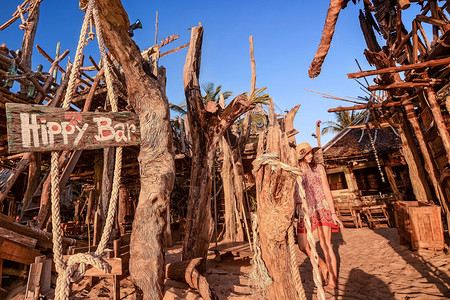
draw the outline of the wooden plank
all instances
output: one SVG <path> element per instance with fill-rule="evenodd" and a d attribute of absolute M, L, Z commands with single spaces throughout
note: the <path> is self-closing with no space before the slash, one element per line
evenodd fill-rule
<path fill-rule="evenodd" d="M 84 276 L 89 277 L 102 277 L 116 275 L 122 275 L 122 260 L 119 258 L 104 258 L 105 261 L 111 266 L 111 270 L 109 273 L 105 273 L 101 270 L 95 267 L 92 267 L 86 270 L 86 272 Z M 64 254 L 63 259 L 65 261 L 70 258 L 70 255 L 65 255 Z"/>
<path fill-rule="evenodd" d="M 25 293 L 25 299 L 34 299 L 34 295 L 36 288 L 40 286 L 40 280 L 42 272 L 43 265 L 42 261 L 37 263 L 33 263 L 30 265 L 30 269 L 26 288 Z"/>
<path fill-rule="evenodd" d="M 0 213 L 0 226 L 3 228 L 8 229 L 26 236 L 31 237 L 37 239 L 37 243 L 36 247 L 43 250 L 52 249 L 52 233 L 43 231 L 38 231 L 30 227 L 13 222 L 10 217 Z M 62 241 L 65 248 L 68 245 L 78 245 L 80 246 L 86 243 L 85 242 L 65 237 L 62 237 Z"/>
<path fill-rule="evenodd" d="M 0 226 L 0 236 L 3 238 L 17 243 L 30 248 L 35 248 L 35 247 L 37 243 L 37 239 L 32 238 L 18 233 L 4 228 Z"/>
<path fill-rule="evenodd" d="M 42 293 L 45 294 L 49 292 L 50 292 L 51 284 L 51 270 L 52 260 L 44 257 L 42 262 L 43 264 L 40 281 L 40 288 Z"/>
<path fill-rule="evenodd" d="M 140 141 L 139 119 L 137 115 L 131 112 L 86 112 L 68 111 L 56 108 L 51 108 L 39 105 L 26 105 L 22 104 L 6 103 L 7 117 L 8 141 L 8 152 L 52 151 L 86 149 L 96 149 L 105 147 L 139 145 Z"/>
<path fill-rule="evenodd" d="M 5 259 L 24 264 L 29 265 L 34 262 L 36 256 L 40 256 L 41 255 L 39 251 L 34 249 L 30 249 L 19 244 L 0 238 L 0 258 Z"/>

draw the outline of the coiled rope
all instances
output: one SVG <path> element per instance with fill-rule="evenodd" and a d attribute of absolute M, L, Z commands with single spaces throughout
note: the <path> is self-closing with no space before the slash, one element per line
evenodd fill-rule
<path fill-rule="evenodd" d="M 118 147 L 116 153 L 113 184 L 106 222 L 100 242 L 95 253 L 81 253 L 71 256 L 65 263 L 63 260 L 61 230 L 60 207 L 59 200 L 60 196 L 59 183 L 59 177 L 58 152 L 52 152 L 51 167 L 51 179 L 52 223 L 54 260 L 58 276 L 55 292 L 55 300 L 68 300 L 70 293 L 70 282 L 77 280 L 83 276 L 88 265 L 97 267 L 107 273 L 111 271 L 111 266 L 105 261 L 102 258 L 111 234 L 116 210 L 122 163 L 122 147 Z M 71 73 L 63 105 L 63 109 L 69 109 L 71 101 L 75 92 L 75 85 L 76 75 L 80 69 L 84 46 L 87 42 L 86 36 L 89 25 L 93 17 L 94 20 L 98 42 L 106 78 L 107 92 L 113 113 L 118 111 L 117 100 L 113 87 L 113 82 L 103 39 L 97 7 L 95 5 L 95 0 L 89 0 L 86 11 L 77 48 L 73 69 Z"/>
<path fill-rule="evenodd" d="M 311 224 L 308 209 L 307 201 L 302 201 L 302 209 L 304 216 L 306 232 L 307 232 L 307 240 L 311 249 L 311 261 L 313 268 L 313 278 L 318 290 L 317 294 L 319 299 L 325 299 L 320 272 L 318 265 L 318 254 L 316 248 L 316 242 L 311 230 Z M 299 168 L 293 167 L 287 164 L 280 162 L 279 157 L 274 153 L 268 153 L 260 156 L 253 162 L 253 173 L 255 173 L 264 165 L 268 165 L 272 167 L 272 171 L 277 171 L 279 167 L 283 170 L 297 175 L 297 181 L 301 198 L 305 200 L 305 192 L 299 178 L 303 173 Z M 303 285 L 302 287 L 300 274 L 298 270 L 298 264 L 296 263 L 295 246 L 295 242 L 293 236 L 292 224 L 288 231 L 288 238 L 291 260 L 291 271 L 294 277 L 295 285 L 299 293 L 300 298 L 305 300 Z"/>

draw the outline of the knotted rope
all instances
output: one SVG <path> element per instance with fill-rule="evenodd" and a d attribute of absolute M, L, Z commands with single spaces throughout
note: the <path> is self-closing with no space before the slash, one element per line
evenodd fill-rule
<path fill-rule="evenodd" d="M 51 183 L 52 217 L 53 247 L 55 264 L 58 275 L 57 284 L 55 292 L 55 300 L 68 300 L 70 293 L 70 284 L 71 280 L 77 280 L 83 276 L 88 265 L 94 266 L 102 270 L 107 273 L 111 270 L 111 266 L 101 258 L 109 240 L 114 220 L 116 210 L 122 163 L 122 147 L 118 147 L 116 154 L 113 184 L 107 218 L 100 242 L 95 253 L 84 253 L 73 255 L 65 263 L 63 260 L 61 231 L 60 208 L 59 200 L 60 196 L 59 183 L 59 169 L 58 160 L 59 156 L 57 152 L 52 152 L 51 169 Z M 87 42 L 86 36 L 89 23 L 94 19 L 100 51 L 103 62 L 107 87 L 108 97 L 113 111 L 118 112 L 117 99 L 114 92 L 110 68 L 106 56 L 106 52 L 100 27 L 100 23 L 97 9 L 95 5 L 95 0 L 89 0 L 78 44 L 74 63 L 63 105 L 63 109 L 68 109 L 75 92 L 75 85 L 76 75 L 80 69 L 83 50 Z"/>
<path fill-rule="evenodd" d="M 313 268 L 313 278 L 318 290 L 318 295 L 319 299 L 325 299 L 324 292 L 320 275 L 320 271 L 318 265 L 318 254 L 315 246 L 316 242 L 311 230 L 311 224 L 309 216 L 308 207 L 305 196 L 305 192 L 299 178 L 303 173 L 299 168 L 293 167 L 287 164 L 280 162 L 279 157 L 274 153 L 268 153 L 260 156 L 253 162 L 253 171 L 254 175 L 262 166 L 267 165 L 271 166 L 272 171 L 276 172 L 280 168 L 285 171 L 292 173 L 298 176 L 297 181 L 301 198 L 305 200 L 302 203 L 302 209 L 304 217 L 308 243 L 311 249 L 311 261 Z M 288 234 L 288 240 L 291 258 L 291 271 L 294 277 L 295 285 L 299 293 L 299 297 L 305 297 L 300 275 L 298 271 L 298 266 L 296 262 L 295 249 L 295 243 L 292 230 L 289 230 Z M 293 255 L 294 257 L 295 263 L 293 260 Z"/>

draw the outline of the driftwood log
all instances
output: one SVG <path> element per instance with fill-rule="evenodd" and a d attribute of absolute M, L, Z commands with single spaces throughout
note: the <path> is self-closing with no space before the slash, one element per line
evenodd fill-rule
<path fill-rule="evenodd" d="M 129 101 L 140 119 L 141 143 L 139 156 L 141 188 L 138 205 L 136 209 L 130 245 L 130 271 L 131 279 L 136 287 L 137 298 L 152 299 L 163 299 L 164 267 L 164 257 L 162 247 L 163 235 L 166 227 L 169 199 L 174 182 L 175 172 L 174 159 L 172 151 L 172 136 L 168 103 L 165 93 L 165 87 L 161 84 L 164 80 L 159 80 L 146 74 L 143 68 L 143 61 L 140 50 L 128 34 L 130 22 L 120 0 L 98 0 L 97 3 L 105 44 L 115 58 L 123 68 Z M 165 75 L 163 71 L 157 73 Z"/>
<path fill-rule="evenodd" d="M 185 63 L 183 74 L 184 87 L 187 104 L 190 134 L 192 141 L 192 163 L 188 205 L 186 231 L 183 244 L 182 259 L 187 260 L 199 257 L 206 258 L 212 234 L 211 204 L 210 199 L 212 181 L 211 174 L 216 148 L 224 133 L 238 117 L 255 106 L 245 95 L 239 95 L 223 110 L 213 104 L 210 109 L 206 109 L 200 90 L 199 79 L 202 40 L 203 36 L 203 26 L 198 26 L 191 29 L 191 40 Z"/>
<path fill-rule="evenodd" d="M 256 170 L 255 175 L 258 208 L 257 212 L 259 233 L 261 245 L 262 258 L 273 281 L 268 288 L 268 299 L 300 299 L 299 291 L 296 287 L 295 276 L 292 272 L 291 265 L 298 267 L 291 259 L 288 241 L 288 231 L 292 223 L 295 205 L 293 200 L 296 177 L 293 173 L 283 170 L 280 165 L 276 167 L 268 165 L 258 167 L 254 165 Z M 282 132 L 276 119 L 273 104 L 269 108 L 269 125 L 267 133 L 261 133 L 258 144 L 257 160 L 262 158 L 264 154 L 276 154 L 280 162 L 292 166 L 297 166 L 295 150 L 289 146 L 288 139 L 286 133 Z"/>
<path fill-rule="evenodd" d="M 211 300 L 218 299 L 214 292 L 211 288 L 205 277 L 199 273 L 198 267 L 202 264 L 204 258 L 196 258 L 191 260 L 172 263 L 166 265 L 166 278 L 172 279 L 181 282 L 188 284 L 192 288 L 198 290 L 202 298 L 206 300 Z"/>
<path fill-rule="evenodd" d="M 309 68 L 308 73 L 310 78 L 315 78 L 320 74 L 322 65 L 330 47 L 333 35 L 334 35 L 335 27 L 339 14 L 345 1 L 343 0 L 331 0 L 327 14 L 323 31 L 322 37 L 314 58 Z"/>

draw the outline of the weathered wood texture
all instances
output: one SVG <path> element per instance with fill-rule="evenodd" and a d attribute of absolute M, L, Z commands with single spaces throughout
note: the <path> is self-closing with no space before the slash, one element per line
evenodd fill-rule
<path fill-rule="evenodd" d="M 164 270 L 164 259 L 162 247 L 163 236 L 166 224 L 169 200 L 174 181 L 175 170 L 172 149 L 172 139 L 169 108 L 165 92 L 164 78 L 155 79 L 147 75 L 144 70 L 141 52 L 128 33 L 130 22 L 120 0 L 98 0 L 97 3 L 105 44 L 112 54 L 122 67 L 125 77 L 129 102 L 133 107 L 140 119 L 141 144 L 139 157 L 141 189 L 134 219 L 130 248 L 130 271 L 131 279 L 137 288 L 137 298 L 152 299 L 163 299 Z M 165 75 L 164 70 L 158 70 L 159 74 Z"/>
<path fill-rule="evenodd" d="M 0 227 L 0 236 L 3 238 L 14 242 L 30 248 L 34 248 L 35 247 L 37 243 L 37 239 L 32 238 L 18 233 L 17 232 Z"/>
<path fill-rule="evenodd" d="M 291 272 L 291 263 L 287 234 L 288 229 L 291 225 L 295 206 L 293 199 L 294 189 L 296 179 L 295 175 L 280 168 L 274 170 L 272 166 L 266 165 L 256 170 L 256 187 L 258 206 L 258 211 L 257 209 L 259 234 L 261 242 L 261 247 L 262 257 L 273 282 L 269 287 L 269 299 L 300 299 L 295 287 L 293 274 Z M 275 115 L 272 103 L 270 110 L 270 121 L 267 134 L 261 132 L 259 140 L 257 158 L 267 153 L 275 153 L 279 158 L 280 162 L 293 166 L 297 166 L 297 162 L 295 150 L 289 146 L 286 134 L 281 132 L 278 122 L 275 121 Z"/>
<path fill-rule="evenodd" d="M 211 176 L 216 148 L 224 133 L 239 116 L 255 106 L 245 95 L 238 95 L 224 110 L 218 109 L 214 112 L 208 112 L 205 107 L 199 85 L 199 78 L 203 29 L 201 25 L 191 29 L 191 40 L 184 67 L 183 76 L 184 87 L 187 104 L 189 125 L 192 142 L 192 163 L 188 205 L 186 231 L 183 243 L 182 260 L 188 260 L 199 257 L 206 258 L 212 234 L 211 204 L 210 200 L 212 180 Z"/>
<path fill-rule="evenodd" d="M 85 149 L 95 149 L 105 147 L 117 146 L 138 145 L 140 142 L 140 136 L 138 118 L 134 113 L 128 112 L 120 112 L 116 113 L 112 112 L 83 112 L 69 111 L 37 105 L 30 105 L 6 103 L 7 117 L 8 139 L 8 148 L 9 152 L 42 151 L 51 151 Z"/>
<path fill-rule="evenodd" d="M 318 48 L 315 54 L 315 56 L 309 68 L 308 73 L 311 78 L 315 78 L 320 74 L 322 65 L 330 47 L 332 38 L 334 33 L 336 23 L 343 4 L 345 0 L 331 0 L 328 10 L 323 31 L 322 30 L 323 34 Z"/>
<path fill-rule="evenodd" d="M 211 300 L 218 299 L 214 292 L 207 281 L 205 277 L 201 275 L 197 269 L 201 263 L 203 259 L 201 258 L 198 258 L 187 261 L 183 261 L 179 262 L 171 263 L 166 266 L 166 278 L 168 278 L 188 284 L 192 288 L 198 290 L 202 298 L 206 300 Z"/>
<path fill-rule="evenodd" d="M 236 199 L 233 182 L 233 174 L 232 170 L 233 166 L 231 160 L 231 155 L 232 155 L 230 147 L 224 136 L 222 139 L 221 147 L 223 154 L 223 159 L 221 171 L 221 175 L 223 184 L 224 196 L 224 204 L 225 208 L 224 219 L 225 232 L 224 236 L 224 240 L 229 241 L 243 241 L 244 239 L 242 224 L 239 217 L 239 209 L 237 206 Z"/>
<path fill-rule="evenodd" d="M 436 250 L 442 250 L 444 247 L 444 238 L 442 222 L 441 218 L 440 207 L 436 205 L 429 205 L 413 201 L 400 201 L 394 204 L 395 220 L 400 238 L 404 241 L 409 241 L 412 249 L 415 250 L 426 248 Z"/>
<path fill-rule="evenodd" d="M 391 67 L 387 67 L 375 70 L 367 71 L 363 71 L 352 73 L 347 74 L 349 79 L 355 78 L 359 78 L 367 76 L 378 75 L 390 73 L 399 72 L 410 70 L 443 65 L 446 65 L 450 63 L 450 58 L 442 58 L 444 59 L 439 59 L 413 64 L 399 66 Z"/>
<path fill-rule="evenodd" d="M 31 249 L 22 245 L 18 244 L 2 238 L 0 238 L 0 258 L 9 260 L 20 263 L 29 265 L 34 262 L 35 257 L 41 255 L 39 251 L 35 249 Z"/>
<path fill-rule="evenodd" d="M 21 62 L 25 68 L 31 69 L 32 61 L 31 62 L 32 52 L 36 32 L 39 19 L 40 1 L 36 0 L 32 0 L 34 1 L 29 1 L 29 6 L 30 8 L 26 22 L 22 44 L 21 51 L 22 49 Z M 27 85 L 21 84 L 21 89 L 22 93 L 26 94 L 28 87 Z"/>
<path fill-rule="evenodd" d="M 25 153 L 14 169 L 11 173 L 9 177 L 0 190 L 0 201 L 3 201 L 6 197 L 8 193 L 17 179 L 24 169 L 28 166 L 31 155 L 30 151 L 29 153 Z"/>
<path fill-rule="evenodd" d="M 0 214 L 0 227 L 14 232 L 21 235 L 37 240 L 36 248 L 43 250 L 47 250 L 52 248 L 52 234 L 48 232 L 42 231 L 38 231 L 32 228 L 14 222 L 9 219 L 6 215 Z M 69 238 L 65 237 L 62 237 L 62 241 L 64 246 L 65 247 L 69 245 L 79 245 L 84 243 L 84 242 Z"/>

